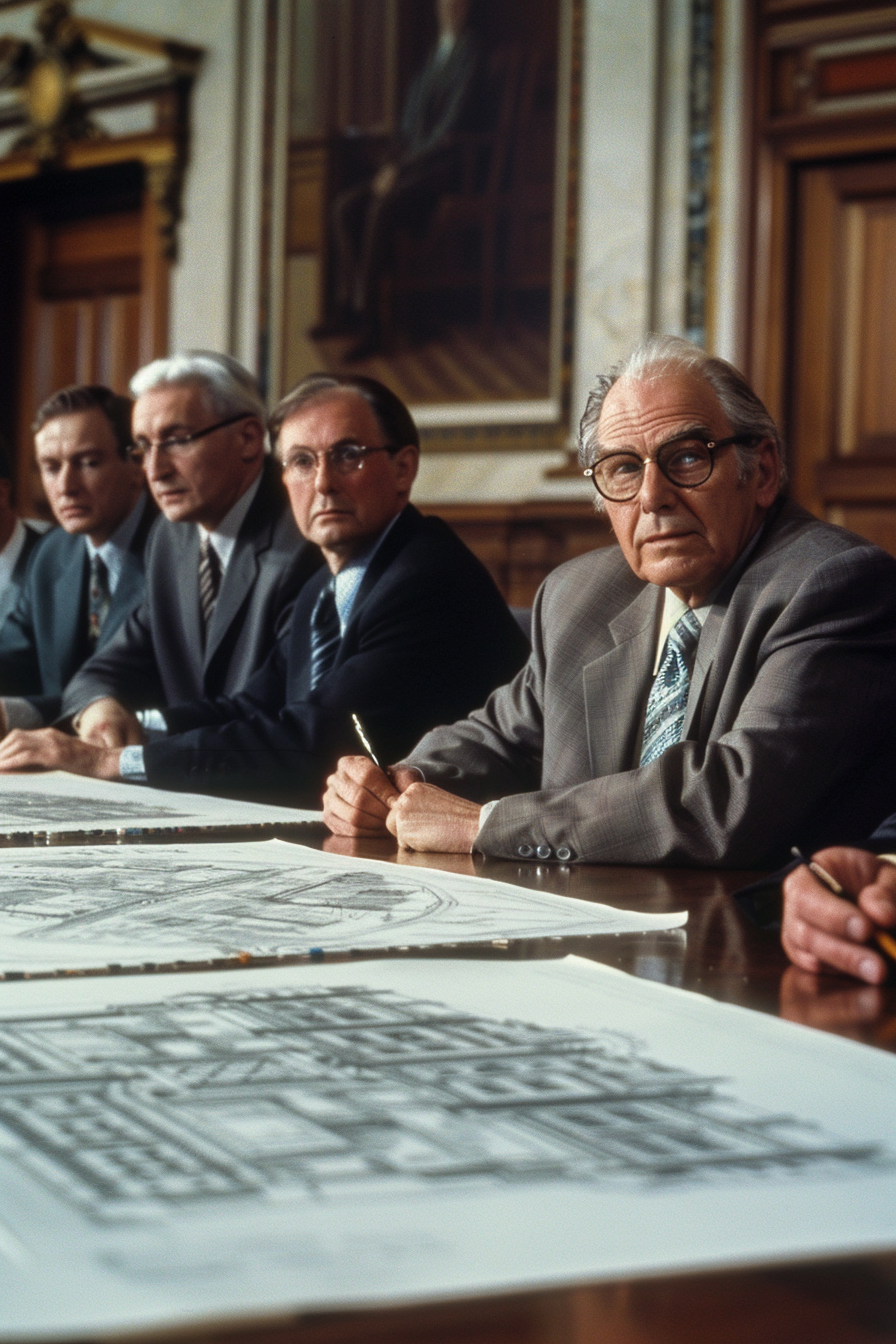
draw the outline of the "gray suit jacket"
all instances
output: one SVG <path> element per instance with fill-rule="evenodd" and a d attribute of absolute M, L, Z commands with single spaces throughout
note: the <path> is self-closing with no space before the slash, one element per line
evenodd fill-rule
<path fill-rule="evenodd" d="M 25 533 L 23 544 L 9 581 L 0 594 L 0 626 L 16 606 L 28 572 L 33 551 L 43 533 L 24 523 Z"/>
<path fill-rule="evenodd" d="M 409 758 L 427 780 L 480 802 L 500 798 L 480 831 L 476 847 L 493 856 L 626 863 L 756 866 L 776 863 L 794 842 L 810 849 L 820 843 L 859 839 L 888 811 L 887 756 L 896 733 L 896 561 L 869 543 L 786 503 L 767 519 L 763 535 L 740 576 L 719 592 L 701 633 L 681 741 L 648 766 L 636 764 L 664 592 L 637 579 L 616 547 L 582 556 L 549 575 L 535 604 L 532 657 L 524 670 L 469 718 L 426 735 Z"/>
<path fill-rule="evenodd" d="M 298 591 L 321 563 L 320 551 L 303 540 L 294 522 L 275 462 L 270 458 L 265 461 L 261 484 L 241 527 L 216 602 L 205 647 L 202 641 L 198 589 L 199 535 L 195 525 L 158 520 L 149 543 L 146 564 L 146 598 L 109 644 L 87 661 L 64 689 L 62 715 L 73 715 L 98 698 L 111 695 L 131 709 L 154 707 L 238 693 L 263 663 L 285 627 Z"/>

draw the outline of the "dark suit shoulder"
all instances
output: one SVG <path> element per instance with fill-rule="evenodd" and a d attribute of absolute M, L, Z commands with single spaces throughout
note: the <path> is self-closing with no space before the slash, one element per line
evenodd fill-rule
<path fill-rule="evenodd" d="M 35 546 L 29 574 L 29 582 L 45 582 L 63 572 L 73 563 L 82 561 L 86 555 L 86 543 L 82 535 L 72 535 L 59 526 L 52 529 L 39 538 Z"/>

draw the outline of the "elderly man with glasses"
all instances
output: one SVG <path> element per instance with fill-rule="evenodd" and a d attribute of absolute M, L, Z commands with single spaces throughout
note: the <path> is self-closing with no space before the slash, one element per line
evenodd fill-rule
<path fill-rule="evenodd" d="M 265 450 L 265 408 L 253 377 L 231 357 L 212 352 L 192 351 L 153 361 L 134 375 L 131 458 L 142 470 L 163 517 L 156 523 L 146 555 L 146 598 L 114 636 L 83 665 L 64 690 L 62 708 L 84 739 L 115 747 L 143 742 L 144 725 L 159 724 L 158 712 L 170 704 L 205 696 L 237 693 L 263 663 L 283 627 L 299 590 L 320 564 L 319 550 L 304 541 L 294 523 L 277 464 Z"/>
<path fill-rule="evenodd" d="M 860 837 L 888 810 L 889 753 L 883 749 L 896 723 L 896 561 L 868 542 L 814 518 L 781 496 L 784 474 L 777 427 L 737 370 L 675 337 L 650 337 L 595 388 L 581 426 L 581 457 L 619 544 L 577 558 L 548 576 L 535 604 L 532 655 L 526 668 L 465 721 L 434 730 L 387 776 L 356 755 L 341 761 L 325 796 L 325 820 L 340 835 L 374 835 L 388 828 L 406 848 L 439 851 L 475 850 L 507 859 L 744 866 L 774 863 L 796 843 L 811 849 L 823 836 Z"/>
<path fill-rule="evenodd" d="M 43 765 L 101 777 L 146 780 L 152 785 L 250 797 L 265 796 L 300 804 L 318 804 L 327 774 L 357 739 L 351 717 L 356 714 L 374 749 L 388 759 L 407 751 L 428 727 L 468 712 L 523 665 L 527 642 L 486 570 L 442 520 L 423 516 L 408 502 L 419 461 L 419 437 L 408 409 L 387 387 L 369 378 L 312 375 L 281 401 L 269 424 L 295 520 L 302 534 L 322 550 L 327 564 L 307 582 L 295 604 L 292 621 L 263 666 L 240 693 L 170 704 L 159 717 L 161 735 L 146 743 L 117 748 L 78 741 L 54 730 L 10 736 L 0 747 L 0 771 Z M 168 476 L 171 493 L 187 490 L 185 468 Z"/>

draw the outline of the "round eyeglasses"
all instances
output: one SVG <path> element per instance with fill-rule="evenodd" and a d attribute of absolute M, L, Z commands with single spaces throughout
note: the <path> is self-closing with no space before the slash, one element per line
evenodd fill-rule
<path fill-rule="evenodd" d="M 662 443 L 652 456 L 643 457 L 632 451 L 607 452 L 582 473 L 591 480 L 600 495 L 611 502 L 625 502 L 636 497 L 642 486 L 646 464 L 652 461 L 670 483 L 681 488 L 690 489 L 704 484 L 710 477 L 714 469 L 716 453 L 734 444 L 747 445 L 759 442 L 755 437 L 738 435 L 718 440 L 706 440 L 691 434 Z"/>
<path fill-rule="evenodd" d="M 313 477 L 318 471 L 321 459 L 325 460 L 330 468 L 338 475 L 350 475 L 360 470 L 369 454 L 381 451 L 392 452 L 396 451 L 394 445 L 365 446 L 350 442 L 341 442 L 320 454 L 309 449 L 299 448 L 287 452 L 283 462 L 283 471 L 304 480 Z"/>

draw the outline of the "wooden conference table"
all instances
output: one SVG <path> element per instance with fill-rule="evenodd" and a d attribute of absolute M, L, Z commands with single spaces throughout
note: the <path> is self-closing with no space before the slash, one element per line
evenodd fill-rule
<path fill-rule="evenodd" d="M 592 1344 L 677 1344 L 698 1339 L 709 1344 L 803 1344 L 876 1344 L 896 1337 L 896 1255 L 892 1254 L 748 1271 L 684 1275 L 672 1278 L 616 1282 L 412 1307 L 315 1314 L 165 1334 L 165 1339 L 211 1340 L 239 1344 L 454 1344 Z M 747 873 L 638 868 L 582 867 L 486 861 L 478 857 L 397 854 L 389 842 L 342 842 L 322 837 L 316 842 L 333 851 L 498 878 L 541 890 L 648 911 L 689 910 L 688 928 L 646 934 L 538 940 L 502 947 L 414 955 L 490 956 L 501 960 L 559 956 L 573 952 L 640 975 L 841 1034 L 886 1049 L 896 1049 L 896 987 L 879 990 L 832 977 L 820 981 L 789 968 L 776 937 L 748 925 L 729 896 L 753 876 Z"/>

